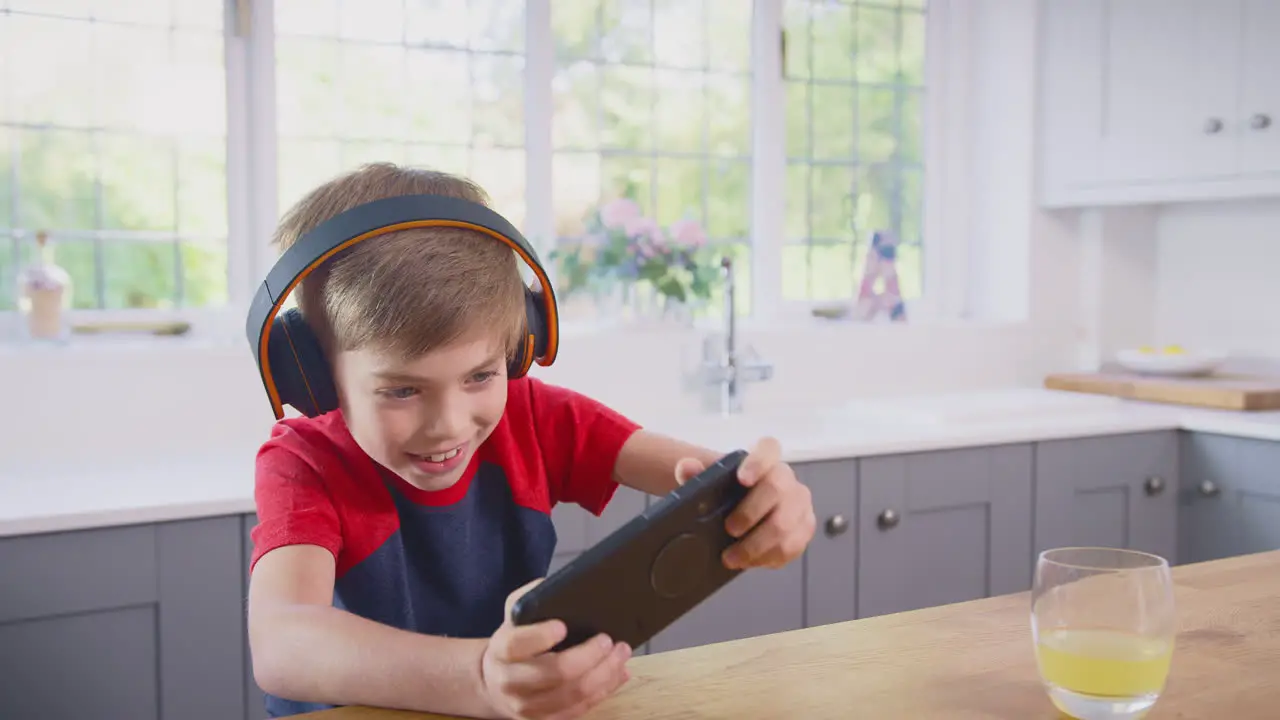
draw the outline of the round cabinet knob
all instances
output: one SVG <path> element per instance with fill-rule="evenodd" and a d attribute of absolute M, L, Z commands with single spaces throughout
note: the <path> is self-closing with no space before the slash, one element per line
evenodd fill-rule
<path fill-rule="evenodd" d="M 829 537 L 836 537 L 847 531 L 848 527 L 848 520 L 843 514 L 837 514 L 827 519 L 825 523 L 825 534 Z"/>
<path fill-rule="evenodd" d="M 1268 128 L 1271 124 L 1271 119 L 1268 115 L 1261 113 L 1252 116 L 1250 120 L 1250 125 L 1252 129 L 1261 130 Z"/>
<path fill-rule="evenodd" d="M 1204 125 L 1204 131 L 1208 134 L 1215 134 L 1221 131 L 1224 126 L 1222 120 L 1218 118 L 1209 118 Z"/>
<path fill-rule="evenodd" d="M 885 530 L 895 527 L 899 521 L 899 515 L 894 509 L 884 509 L 879 515 L 877 519 L 877 524 L 880 529 Z"/>
<path fill-rule="evenodd" d="M 1165 486 L 1165 482 L 1163 478 L 1159 476 L 1152 476 L 1147 478 L 1144 484 L 1144 488 L 1147 494 L 1152 496 L 1160 494 L 1163 490 Z"/>
<path fill-rule="evenodd" d="M 1201 495 L 1207 497 L 1213 497 L 1220 494 L 1220 488 L 1215 483 L 1210 480 L 1206 480 L 1201 482 L 1198 489 Z"/>

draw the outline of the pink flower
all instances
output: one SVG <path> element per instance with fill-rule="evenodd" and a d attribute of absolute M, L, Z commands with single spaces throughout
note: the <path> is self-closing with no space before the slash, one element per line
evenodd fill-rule
<path fill-rule="evenodd" d="M 698 221 L 685 219 L 673 223 L 670 230 L 673 240 L 679 244 L 690 247 L 700 247 L 706 242 L 707 238 L 705 233 Z"/>
<path fill-rule="evenodd" d="M 665 242 L 661 227 L 652 219 L 641 216 L 637 216 L 625 222 L 624 231 L 627 236 L 636 239 L 647 239 L 659 245 Z"/>
<path fill-rule="evenodd" d="M 608 202 L 599 208 L 599 212 L 601 223 L 606 229 L 616 229 L 623 228 L 640 217 L 641 213 L 639 206 L 630 199 L 623 198 Z"/>

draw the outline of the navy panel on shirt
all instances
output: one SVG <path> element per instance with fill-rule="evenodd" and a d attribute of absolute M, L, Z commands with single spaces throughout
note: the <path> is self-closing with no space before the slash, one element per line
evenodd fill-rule
<path fill-rule="evenodd" d="M 490 637 L 502 623 L 506 597 L 516 589 L 546 574 L 557 542 L 551 517 L 517 504 L 501 467 L 481 462 L 465 496 L 452 506 L 418 505 L 389 483 L 400 526 L 378 549 L 350 569 L 335 583 L 334 606 L 391 626 L 430 635 L 472 638 Z M 267 695 L 267 709 L 272 718 L 333 707 L 311 703 L 299 703 Z"/>

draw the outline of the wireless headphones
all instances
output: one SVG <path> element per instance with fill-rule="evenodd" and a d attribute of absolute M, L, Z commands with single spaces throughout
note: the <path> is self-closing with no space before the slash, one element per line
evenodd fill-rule
<path fill-rule="evenodd" d="M 278 259 L 255 294 L 248 311 L 246 330 L 267 395 L 277 419 L 283 418 L 286 404 L 312 418 L 338 408 L 337 394 L 330 369 L 317 338 L 296 307 L 280 313 L 281 306 L 299 282 L 338 253 L 372 238 L 403 230 L 427 227 L 453 227 L 478 231 L 506 244 L 534 271 L 541 289 L 525 287 L 525 339 L 507 365 L 510 379 L 525 376 L 534 361 L 545 367 L 554 363 L 558 348 L 558 310 L 552 286 L 531 245 L 509 222 L 488 207 L 462 199 L 437 195 L 408 195 L 377 200 L 352 208 L 322 223 L 294 243 Z"/>

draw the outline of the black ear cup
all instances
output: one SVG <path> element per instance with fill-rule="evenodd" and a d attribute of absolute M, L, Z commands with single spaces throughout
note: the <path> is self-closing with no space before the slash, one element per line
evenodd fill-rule
<path fill-rule="evenodd" d="M 281 403 L 293 407 L 305 415 L 315 417 L 337 409 L 338 399 L 330 369 L 318 340 L 297 309 L 292 307 L 280 313 L 274 321 L 268 345 L 268 355 L 273 377 Z"/>
<path fill-rule="evenodd" d="M 526 302 L 526 315 L 529 333 L 534 336 L 533 358 L 541 358 L 547 354 L 551 335 L 546 314 L 546 302 L 544 292 L 540 289 L 526 288 L 525 296 Z"/>
<path fill-rule="evenodd" d="M 542 292 L 525 287 L 525 305 L 526 333 L 518 344 L 511 360 L 508 365 L 508 377 L 512 379 L 520 378 L 527 374 L 535 358 L 545 355 L 549 339 L 549 335 L 545 315 Z"/>

